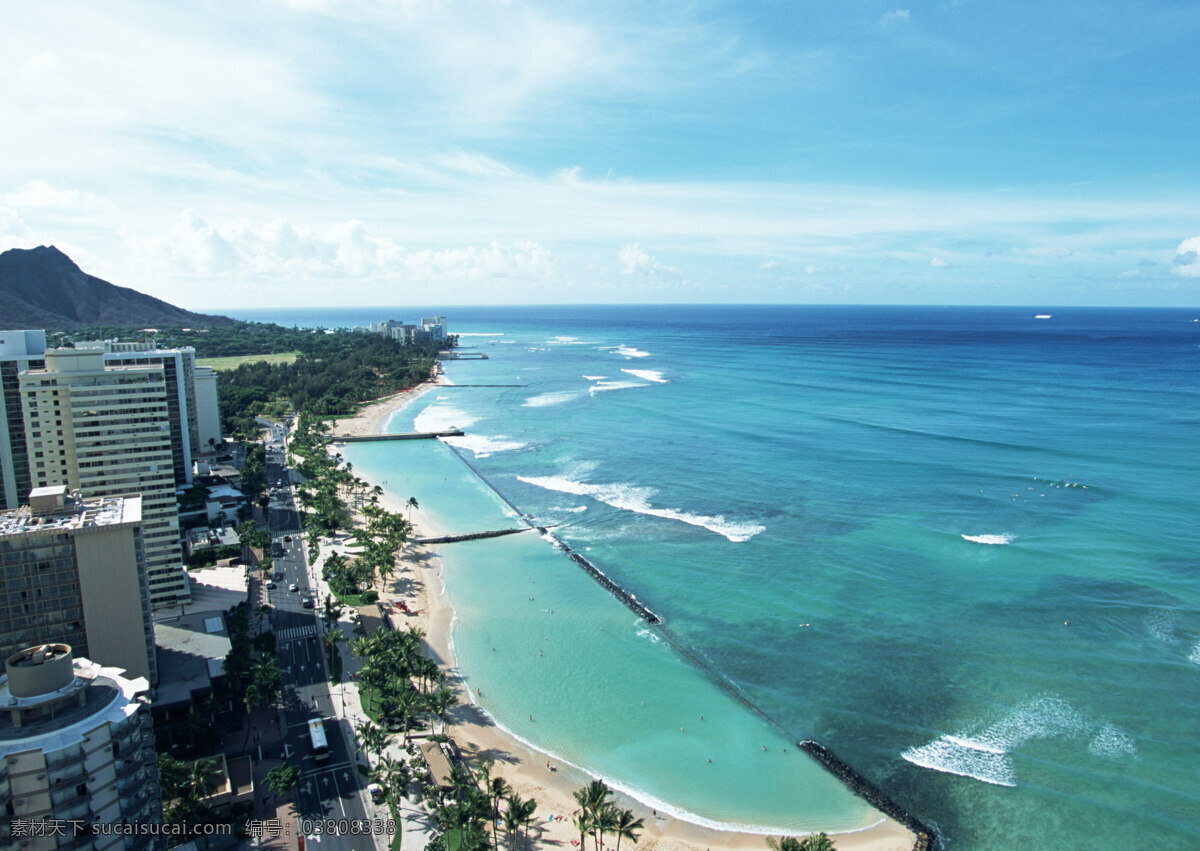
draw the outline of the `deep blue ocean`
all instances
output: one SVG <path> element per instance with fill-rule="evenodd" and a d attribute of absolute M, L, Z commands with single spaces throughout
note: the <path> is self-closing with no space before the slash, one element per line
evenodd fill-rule
<path fill-rule="evenodd" d="M 1200 309 L 731 306 L 571 307 L 244 310 L 238 317 L 328 328 L 443 313 L 465 350 L 489 356 L 445 365 L 456 387 L 433 390 L 396 418 L 392 431 L 461 425 L 469 434 L 454 447 L 505 497 L 665 617 L 665 626 L 649 631 L 547 542 L 529 535 L 495 540 L 448 554 L 447 583 L 459 615 L 455 644 L 468 682 L 486 689 L 483 705 L 515 733 L 646 797 L 714 821 L 788 829 L 727 790 L 764 771 L 755 716 L 704 691 L 714 683 L 752 703 L 779 733 L 762 748 L 810 738 L 822 742 L 942 835 L 948 848 L 1197 848 L 1200 836 Z M 355 467 L 415 495 L 450 526 L 487 526 L 516 520 L 447 447 L 424 443 L 353 446 Z M 642 669 L 682 671 L 680 683 L 656 695 L 652 684 L 675 674 L 648 674 L 652 723 L 620 704 Z M 639 769 L 656 746 L 698 764 L 691 786 Z M 841 808 L 840 828 L 861 817 L 828 789 L 805 789 L 824 807 Z M 693 754 L 678 743 L 704 723 L 748 733 L 700 734 Z M 571 646 L 571 656 L 530 675 L 551 648 Z M 614 715 L 644 747 L 622 752 Z M 587 640 L 608 666 L 590 667 L 575 641 Z M 610 632 L 572 638 L 580 622 L 606 624 Z M 600 707 L 595 713 L 556 710 L 570 702 Z M 718 747 L 722 774 L 702 775 Z M 647 722 L 672 732 L 660 741 L 643 731 Z"/>

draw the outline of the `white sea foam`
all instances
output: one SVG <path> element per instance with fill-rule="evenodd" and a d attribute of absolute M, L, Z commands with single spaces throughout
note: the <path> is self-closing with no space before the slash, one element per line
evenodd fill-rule
<path fill-rule="evenodd" d="M 642 628 L 637 630 L 637 636 L 648 640 L 655 644 L 659 644 L 662 640 L 660 636 L 652 630 L 648 628 Z"/>
<path fill-rule="evenodd" d="M 987 545 L 1005 545 L 1011 543 L 1013 539 L 1012 535 L 1006 533 L 1004 534 L 993 534 L 975 535 L 975 536 L 963 534 L 961 536 L 964 540 Z"/>
<path fill-rule="evenodd" d="M 732 542 L 743 542 L 763 531 L 765 527 L 757 524 L 729 521 L 722 515 L 698 515 L 673 509 L 655 508 L 648 500 L 657 492 L 652 488 L 621 483 L 603 484 L 594 484 L 577 481 L 563 477 L 519 477 L 520 481 L 553 491 L 590 497 L 613 507 L 645 515 L 678 521 L 707 529 L 723 536 Z"/>
<path fill-rule="evenodd" d="M 1028 742 L 1038 739 L 1092 735 L 1088 750 L 1095 755 L 1114 758 L 1136 753 L 1132 738 L 1111 724 L 1098 724 L 1088 719 L 1063 700 L 1054 696 L 1043 696 L 1015 708 L 998 721 L 986 726 L 945 735 L 925 745 L 908 749 L 901 754 L 904 759 L 916 765 L 997 785 L 1017 786 L 1017 776 L 1011 755 Z"/>
<path fill-rule="evenodd" d="M 601 381 L 606 380 L 607 376 L 597 375 L 584 375 L 583 378 L 589 381 Z"/>
<path fill-rule="evenodd" d="M 535 408 L 546 407 L 565 403 L 581 397 L 583 393 L 575 391 L 563 391 L 543 394 L 526 399 L 522 406 Z"/>
<path fill-rule="evenodd" d="M 1200 641 L 1193 647 L 1188 659 L 1189 661 L 1197 665 L 1200 665 Z"/>
<path fill-rule="evenodd" d="M 581 513 L 587 510 L 588 506 L 584 505 L 578 506 L 556 506 L 549 509 L 551 513 Z"/>
<path fill-rule="evenodd" d="M 615 348 L 616 353 L 629 358 L 641 358 L 650 356 L 649 352 L 643 351 L 633 347 L 623 346 Z"/>
<path fill-rule="evenodd" d="M 526 448 L 527 444 L 515 441 L 507 440 L 502 436 L 492 437 L 472 434 L 461 437 L 454 437 L 444 438 L 445 442 L 470 451 L 478 458 L 484 458 L 499 452 L 514 451 Z"/>
<path fill-rule="evenodd" d="M 1137 749 L 1132 738 L 1111 724 L 1102 724 L 1089 743 L 1088 750 L 1094 756 L 1113 759 L 1136 755 Z"/>
<path fill-rule="evenodd" d="M 669 383 L 662 376 L 661 371 L 626 369 L 622 369 L 621 371 L 639 378 L 643 380 L 658 383 Z"/>
<path fill-rule="evenodd" d="M 451 405 L 435 404 L 424 408 L 414 419 L 414 429 L 419 432 L 433 432 L 444 431 L 454 428 L 464 429 L 475 424 L 478 419 Z"/>
<path fill-rule="evenodd" d="M 593 385 L 589 389 L 589 394 L 593 395 L 599 392 L 609 392 L 619 390 L 651 386 L 645 383 L 637 382 L 603 381 Z"/>
<path fill-rule="evenodd" d="M 497 337 L 504 336 L 506 332 L 459 332 L 454 335 L 461 338 L 466 337 Z"/>
<path fill-rule="evenodd" d="M 1166 644 L 1179 644 L 1179 638 L 1177 634 L 1175 618 L 1170 613 L 1159 611 L 1148 616 L 1145 623 L 1148 633 L 1154 638 Z"/>

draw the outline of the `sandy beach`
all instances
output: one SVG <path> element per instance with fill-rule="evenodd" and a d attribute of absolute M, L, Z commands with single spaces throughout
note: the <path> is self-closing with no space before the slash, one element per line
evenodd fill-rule
<path fill-rule="evenodd" d="M 474 761 L 489 759 L 494 762 L 493 776 L 501 776 L 523 797 L 538 801 L 537 818 L 531 836 L 536 845 L 569 848 L 580 839 L 571 822 L 571 815 L 577 808 L 572 793 L 592 778 L 572 767 L 559 764 L 545 754 L 528 747 L 495 725 L 485 712 L 487 701 L 474 695 L 455 677 L 456 663 L 451 653 L 451 630 L 455 616 L 446 595 L 436 548 L 408 545 L 402 554 L 401 573 L 415 581 L 404 584 L 407 593 L 390 593 L 387 599 L 404 599 L 416 614 L 406 617 L 396 626 L 417 626 L 425 632 L 428 649 L 450 675 L 447 684 L 456 689 L 461 704 L 448 714 L 449 732 L 465 756 Z M 662 814 L 624 795 L 615 796 L 619 807 L 632 809 L 646 824 L 636 847 L 648 851 L 683 851 L 687 849 L 750 849 L 761 851 L 767 847 L 763 835 L 709 829 Z M 388 418 L 438 385 L 430 382 L 405 393 L 396 394 L 366 406 L 354 417 L 338 420 L 331 429 L 335 436 L 380 434 Z M 917 839 L 905 826 L 878 812 L 878 823 L 858 831 L 832 835 L 838 848 L 868 851 L 909 851 Z M 434 525 L 426 513 L 418 509 L 410 512 L 416 537 L 429 537 L 447 533 Z M 386 493 L 381 502 L 390 510 L 409 514 L 402 495 Z"/>

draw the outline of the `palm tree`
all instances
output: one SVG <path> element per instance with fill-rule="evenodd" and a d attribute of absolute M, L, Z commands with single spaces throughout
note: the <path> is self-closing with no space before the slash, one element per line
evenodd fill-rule
<path fill-rule="evenodd" d="M 823 832 L 811 834 L 800 843 L 800 848 L 804 851 L 834 851 L 835 846 L 832 840 Z"/>
<path fill-rule="evenodd" d="M 419 504 L 418 500 L 414 497 L 410 496 L 406 501 L 406 505 L 408 509 L 408 518 L 411 522 L 411 511 L 414 509 L 419 509 Z"/>
<path fill-rule="evenodd" d="M 590 831 L 595 832 L 593 836 L 597 851 L 602 848 L 602 838 L 604 831 L 608 829 L 614 820 L 609 812 L 613 808 L 608 800 L 612 792 L 602 780 L 594 779 L 586 786 L 579 788 L 573 796 L 581 808 L 580 817 L 577 821 L 577 826 L 585 826 Z M 582 851 L 582 834 L 581 836 L 581 851 Z"/>
<path fill-rule="evenodd" d="M 645 828 L 643 819 L 635 817 L 631 810 L 625 809 L 617 812 L 616 822 L 613 827 L 617 837 L 616 851 L 619 851 L 621 839 L 625 837 L 636 844 L 638 840 L 638 832 Z"/>
<path fill-rule="evenodd" d="M 243 704 L 246 710 L 247 716 L 246 734 L 244 738 L 243 747 L 242 751 L 246 749 L 250 733 L 252 729 L 252 714 L 254 707 L 260 703 L 261 699 L 261 694 L 257 685 L 252 683 L 247 686 L 243 696 Z"/>
<path fill-rule="evenodd" d="M 357 727 L 355 738 L 356 742 L 367 754 L 373 753 L 378 757 L 385 751 L 391 735 L 384 729 L 367 720 Z"/>
<path fill-rule="evenodd" d="M 773 837 L 766 837 L 766 842 L 771 851 L 803 851 L 801 841 L 794 837 L 781 837 L 778 841 Z"/>
<path fill-rule="evenodd" d="M 276 795 L 285 797 L 298 786 L 299 776 L 299 770 L 289 762 L 268 770 L 266 778 L 267 784 Z"/>
<path fill-rule="evenodd" d="M 528 828 L 536 812 L 537 804 L 536 799 L 520 800 L 515 791 L 510 799 L 509 808 L 518 814 L 524 829 L 525 848 L 528 848 Z"/>
<path fill-rule="evenodd" d="M 411 773 L 408 765 L 402 761 L 383 756 L 378 761 L 371 773 L 372 780 L 383 786 L 386 791 L 390 801 L 394 804 L 396 799 L 392 793 L 402 794 L 411 779 Z"/>
<path fill-rule="evenodd" d="M 521 813 L 517 809 L 517 805 L 525 802 L 514 792 L 507 800 L 507 807 L 503 814 L 503 821 L 510 847 L 510 851 L 517 851 L 517 841 L 523 820 Z M 498 847 L 493 837 L 493 843 Z"/>
<path fill-rule="evenodd" d="M 496 821 L 500 818 L 499 803 L 513 791 L 507 782 L 502 777 L 496 777 L 491 779 L 484 792 L 488 795 L 490 821 L 492 822 L 493 846 L 499 848 L 496 836 Z"/>

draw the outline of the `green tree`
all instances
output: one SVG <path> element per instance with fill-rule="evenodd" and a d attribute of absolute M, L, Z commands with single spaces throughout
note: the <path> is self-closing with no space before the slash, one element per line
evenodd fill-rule
<path fill-rule="evenodd" d="M 271 769 L 267 773 L 266 780 L 269 788 L 277 795 L 285 798 L 297 787 L 299 780 L 299 770 L 289 762 Z"/>
<path fill-rule="evenodd" d="M 625 809 L 617 812 L 616 822 L 613 828 L 617 837 L 616 851 L 619 851 L 622 838 L 628 839 L 635 844 L 638 842 L 639 832 L 645 828 L 643 819 L 636 817 L 631 810 Z"/>

